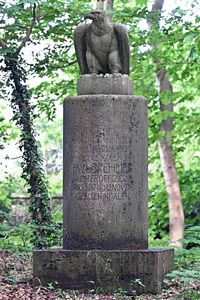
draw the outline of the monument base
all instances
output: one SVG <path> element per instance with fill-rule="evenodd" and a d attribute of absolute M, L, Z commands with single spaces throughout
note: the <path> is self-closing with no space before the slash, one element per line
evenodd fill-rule
<path fill-rule="evenodd" d="M 84 75 L 78 80 L 77 89 L 77 94 L 80 95 L 88 95 L 101 94 L 105 95 L 109 94 L 116 95 L 133 95 L 133 84 L 132 80 L 129 79 L 127 75 L 122 75 L 118 77 L 113 77 L 112 75 L 109 77 L 94 77 L 90 75 Z"/>
<path fill-rule="evenodd" d="M 66 289 L 77 289 L 82 291 L 86 291 L 100 287 L 103 292 L 112 292 L 119 288 L 121 288 L 129 293 L 134 290 L 139 294 L 151 293 L 156 294 L 161 292 L 164 276 L 173 270 L 173 249 L 158 249 L 136 250 L 73 250 L 49 249 L 47 250 L 36 250 L 33 254 L 33 276 L 40 279 L 41 283 L 45 285 L 50 282 L 57 283 L 58 287 Z"/>

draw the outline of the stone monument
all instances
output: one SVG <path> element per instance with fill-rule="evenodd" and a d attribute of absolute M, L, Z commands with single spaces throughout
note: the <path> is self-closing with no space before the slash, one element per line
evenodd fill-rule
<path fill-rule="evenodd" d="M 86 19 L 92 19 L 92 24 L 79 25 L 75 30 L 74 37 L 76 53 L 82 76 L 78 82 L 78 96 L 68 97 L 64 103 L 64 141 L 63 149 L 64 163 L 63 228 L 63 249 L 34 251 L 33 262 L 33 268 L 34 276 L 39 278 L 43 284 L 50 282 L 57 282 L 60 287 L 74 289 L 90 289 L 99 286 L 105 291 L 111 292 L 120 287 L 129 292 L 136 290 L 138 294 L 145 293 L 157 293 L 161 292 L 163 277 L 173 269 L 173 249 L 148 249 L 148 235 L 147 197 L 148 193 L 147 138 L 147 99 L 133 96 L 133 82 L 128 78 L 130 53 L 127 31 L 123 25 L 110 23 L 104 12 L 94 11 L 85 15 Z M 138 279 L 141 284 L 137 286 Z"/>

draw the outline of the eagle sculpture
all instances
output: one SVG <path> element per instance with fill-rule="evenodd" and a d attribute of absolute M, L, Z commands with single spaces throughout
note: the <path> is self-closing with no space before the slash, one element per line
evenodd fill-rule
<path fill-rule="evenodd" d="M 91 74 L 96 75 L 101 74 L 105 75 L 106 73 L 116 75 L 123 74 L 129 74 L 129 67 L 130 51 L 128 35 L 126 28 L 121 24 L 115 24 L 110 22 L 104 11 L 93 11 L 84 15 L 84 19 L 91 19 L 93 23 L 87 24 L 82 24 L 76 27 L 74 31 L 74 42 L 76 54 L 80 68 L 82 74 Z"/>

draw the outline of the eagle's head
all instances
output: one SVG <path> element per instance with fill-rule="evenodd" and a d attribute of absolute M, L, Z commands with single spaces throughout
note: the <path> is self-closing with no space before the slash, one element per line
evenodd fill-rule
<path fill-rule="evenodd" d="M 102 22 L 100 21 L 105 21 L 106 17 L 106 15 L 105 11 L 100 11 L 97 10 L 93 11 L 89 12 L 91 13 L 86 13 L 84 16 L 85 21 L 86 19 L 90 19 L 95 22 L 95 21 Z"/>

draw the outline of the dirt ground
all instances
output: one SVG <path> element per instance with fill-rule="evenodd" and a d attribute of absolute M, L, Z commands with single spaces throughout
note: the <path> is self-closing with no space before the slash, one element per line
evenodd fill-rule
<path fill-rule="evenodd" d="M 60 300 L 64 299 L 71 300 L 87 300 L 91 299 L 96 300 L 144 300 L 163 299 L 195 300 L 200 299 L 200 283 L 189 283 L 186 285 L 181 284 L 178 279 L 172 283 L 169 284 L 162 294 L 155 296 L 155 295 L 129 296 L 123 295 L 123 292 L 118 291 L 113 295 L 109 295 L 95 294 L 95 290 L 90 294 L 80 294 L 75 291 L 64 291 L 60 289 L 55 289 L 51 283 L 46 287 L 42 286 L 39 281 L 35 282 L 32 277 L 32 266 L 31 255 L 24 253 L 12 255 L 6 251 L 0 251 L 0 300 Z"/>

